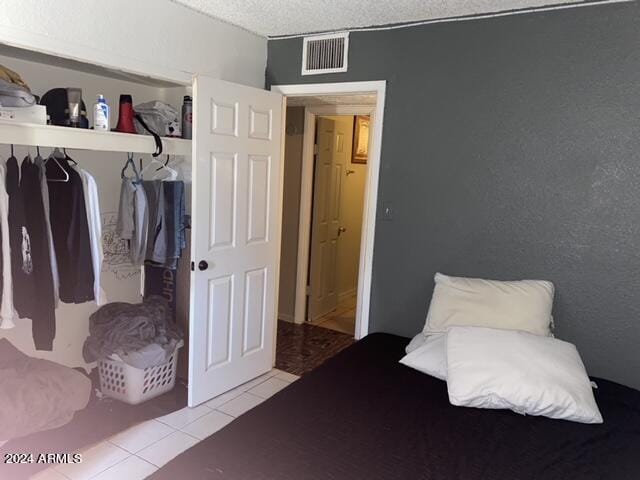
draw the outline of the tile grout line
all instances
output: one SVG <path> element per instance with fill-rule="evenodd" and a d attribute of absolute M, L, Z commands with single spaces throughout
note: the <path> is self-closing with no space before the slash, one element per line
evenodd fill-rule
<path fill-rule="evenodd" d="M 105 471 L 114 466 L 117 465 L 128 458 L 132 455 L 126 450 L 105 440 L 104 442 L 109 444 L 124 451 L 129 454 L 126 457 L 104 469 L 97 472 L 93 475 L 92 475 L 86 478 L 90 480 L 105 472 Z M 70 477 L 69 477 L 62 472 L 58 470 L 57 470 L 54 465 L 54 469 L 58 473 L 71 480 Z"/>
<path fill-rule="evenodd" d="M 163 425 L 168 427 L 172 429 L 172 431 L 151 443 L 151 444 L 147 445 L 138 451 L 138 452 L 158 442 L 172 434 L 176 431 L 180 431 L 179 430 L 172 426 L 159 421 L 160 420 L 154 419 L 148 420 L 150 421 L 157 421 Z M 136 455 L 137 452 L 132 452 L 124 447 L 121 446 L 114 443 L 109 439 L 105 440 L 105 441 L 111 444 L 128 452 L 132 455 Z M 142 424 L 137 424 L 140 425 Z"/>
<path fill-rule="evenodd" d="M 156 418 L 149 420 L 147 421 L 157 421 L 163 425 L 169 427 L 172 431 L 151 443 L 142 448 L 136 452 L 131 452 L 125 448 L 118 445 L 110 441 L 109 439 L 105 440 L 108 443 L 129 453 L 129 455 L 118 462 L 111 467 L 113 467 L 123 462 L 132 456 L 134 456 L 158 469 L 161 468 L 136 454 L 147 448 L 152 446 L 176 432 L 180 430 L 172 426 L 162 422 Z M 89 480 L 109 469 L 110 467 L 105 470 L 89 478 Z M 181 432 L 189 436 L 194 437 L 185 432 Z M 142 425 L 143 422 L 137 425 Z"/>
<path fill-rule="evenodd" d="M 190 434 L 179 429 L 174 429 L 174 432 L 172 432 L 168 435 L 147 446 L 140 450 L 136 453 L 131 454 L 131 456 L 134 456 L 148 463 L 158 469 L 163 468 L 160 466 L 158 466 L 152 462 L 138 455 L 139 453 L 166 438 L 174 433 L 179 432 L 183 434 L 196 440 L 196 442 L 191 448 L 196 445 L 202 441 L 196 437 Z M 179 455 L 185 452 L 180 452 L 175 458 Z M 199 417 L 196 421 L 200 419 L 203 417 Z"/>
<path fill-rule="evenodd" d="M 138 455 L 140 452 L 165 439 L 176 432 L 180 432 L 196 441 L 194 446 L 203 441 L 203 440 L 183 430 L 186 427 L 201 420 L 207 415 L 214 411 L 227 417 L 231 418 L 229 424 L 251 409 L 236 417 L 218 409 L 221 407 L 245 394 L 264 401 L 271 397 L 264 398 L 249 391 L 266 382 L 271 379 L 275 378 L 290 385 L 295 380 L 291 381 L 278 377 L 279 373 L 290 373 L 283 370 L 273 368 L 263 380 L 246 390 L 240 390 L 239 394 L 233 398 L 226 401 L 215 408 L 209 407 L 206 403 L 200 404 L 205 406 L 209 411 L 179 428 L 177 428 L 163 422 L 157 418 L 151 419 L 146 421 L 156 421 L 165 426 L 169 427 L 172 431 L 139 450 L 136 452 L 132 452 L 121 446 L 114 443 L 109 439 L 104 440 L 104 442 L 127 453 L 128 455 L 114 464 L 92 475 L 89 480 L 94 478 L 134 456 L 157 469 L 163 468 Z M 71 480 L 68 476 L 58 470 L 54 467 L 50 467 L 66 479 Z M 146 422 L 142 422 L 130 428 L 140 425 Z M 276 373 L 271 373 L 275 370 L 279 371 Z M 242 385 L 236 388 L 242 388 Z M 93 448 L 96 444 L 88 449 Z"/>
<path fill-rule="evenodd" d="M 135 456 L 136 457 L 141 460 L 151 465 L 157 469 L 159 469 L 160 468 L 150 462 L 132 453 L 131 454 L 124 458 L 118 462 L 103 470 L 87 478 L 89 479 L 86 480 L 91 480 L 95 478 L 108 470 L 117 466 L 130 458 Z"/>

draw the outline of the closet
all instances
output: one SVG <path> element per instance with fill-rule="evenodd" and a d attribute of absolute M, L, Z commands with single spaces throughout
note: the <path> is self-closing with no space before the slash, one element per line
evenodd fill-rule
<path fill-rule="evenodd" d="M 21 124 L 10 121 L 0 121 L 0 161 L 5 162 L 11 155 L 12 148 L 20 164 L 26 156 L 36 157 L 39 151 L 41 157 L 46 160 L 55 147 L 63 148 L 79 167 L 90 173 L 96 181 L 102 220 L 102 240 L 104 255 L 101 278 L 102 287 L 109 302 L 120 301 L 135 303 L 141 300 L 140 269 L 127 263 L 127 255 L 123 254 L 126 244 L 117 238 L 115 231 L 121 180 L 120 172 L 129 154 L 133 155 L 136 162 L 148 165 L 155 147 L 152 137 L 147 136 L 43 125 Z M 175 105 L 182 101 L 182 95 L 190 93 L 187 87 L 162 83 L 156 84 L 145 78 L 143 83 L 109 71 L 99 71 L 77 63 L 65 62 L 55 58 L 38 55 L 36 62 L 27 52 L 4 46 L 0 51 L 0 64 L 19 72 L 34 93 L 40 96 L 52 88 L 72 86 L 81 88 L 84 101 L 88 108 L 94 102 L 98 94 L 103 94 L 113 109 L 111 117 L 112 129 L 117 121 L 117 104 L 120 93 L 131 93 L 136 103 L 159 99 Z M 89 317 L 98 307 L 95 301 L 74 304 L 60 302 L 56 312 L 56 333 L 52 350 L 35 350 L 30 320 L 19 320 L 14 328 L 0 331 L 0 335 L 4 336 L 25 353 L 69 366 L 90 369 L 93 365 L 85 363 L 82 354 L 82 345 L 88 334 Z M 170 154 L 170 166 L 180 171 L 180 178 L 190 185 L 191 141 L 179 139 L 163 139 L 164 152 Z M 175 319 L 187 328 L 188 317 Z M 54 183 L 50 186 L 65 188 L 64 184 Z M 178 287 L 188 289 L 190 285 L 184 283 Z"/>
<path fill-rule="evenodd" d="M 100 93 L 111 107 L 111 128 L 117 123 L 119 94 L 133 95 L 134 105 L 153 100 L 161 100 L 179 109 L 184 95 L 193 95 L 193 140 L 163 138 L 163 155 L 156 160 L 167 164 L 185 184 L 186 211 L 192 217 L 188 248 L 184 250 L 173 280 L 176 286 L 176 319 L 185 331 L 185 343 L 180 360 L 179 372 L 188 379 L 189 405 L 195 406 L 269 370 L 273 366 L 280 232 L 282 171 L 280 154 L 282 97 L 277 94 L 193 74 L 170 78 L 153 78 L 142 72 L 124 72 L 115 65 L 104 66 L 51 53 L 35 52 L 13 46 L 0 45 L 0 63 L 19 73 L 34 93 L 40 95 L 54 87 L 80 87 L 88 110 Z M 105 255 L 100 281 L 109 301 L 139 302 L 141 298 L 141 269 L 130 264 L 125 245 L 115 232 L 122 170 L 131 155 L 138 168 L 150 165 L 155 145 L 151 136 L 18 123 L 0 119 L 0 161 L 5 162 L 11 155 L 11 144 L 19 161 L 27 155 L 47 157 L 54 148 L 62 149 L 96 180 L 101 210 L 102 242 Z M 30 320 L 20 320 L 14 328 L 0 331 L 0 337 L 5 337 L 25 353 L 73 367 L 94 368 L 82 358 L 82 345 L 88 334 L 89 317 L 98 307 L 95 302 L 61 304 L 56 310 L 56 335 L 52 351 L 35 351 Z"/>

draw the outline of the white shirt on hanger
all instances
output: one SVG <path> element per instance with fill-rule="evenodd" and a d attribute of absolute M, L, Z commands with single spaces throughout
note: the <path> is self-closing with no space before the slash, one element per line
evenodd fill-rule
<path fill-rule="evenodd" d="M 2 231 L 2 274 L 3 278 L 2 289 L 2 300 L 0 304 L 0 329 L 7 329 L 15 327 L 14 320 L 18 319 L 13 304 L 13 293 L 11 263 L 9 236 L 8 213 L 8 205 L 9 199 L 6 190 L 6 169 L 5 165 L 0 165 L 0 227 Z"/>
<path fill-rule="evenodd" d="M 107 299 L 106 294 L 101 286 L 101 273 L 104 256 L 102 241 L 102 228 L 97 185 L 94 178 L 86 170 L 78 169 L 82 180 L 88 221 L 94 276 L 94 295 L 97 306 L 103 305 L 107 303 Z"/>

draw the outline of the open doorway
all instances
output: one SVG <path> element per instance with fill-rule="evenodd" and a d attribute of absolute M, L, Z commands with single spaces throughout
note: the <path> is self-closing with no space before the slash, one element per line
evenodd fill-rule
<path fill-rule="evenodd" d="M 355 336 L 355 326 L 357 299 L 357 287 L 360 253 L 369 134 L 370 115 L 340 115 L 328 116 L 318 115 L 316 122 L 316 148 L 314 166 L 314 175 L 306 318 L 311 324 Z"/>
<path fill-rule="evenodd" d="M 370 271 L 372 256 L 382 120 L 382 107 L 379 92 L 373 92 L 290 96 L 285 90 L 287 108 L 285 124 L 282 236 L 276 363 L 279 368 L 299 375 L 310 370 L 367 333 L 370 289 Z M 382 103 L 384 99 L 384 81 L 382 85 Z"/>

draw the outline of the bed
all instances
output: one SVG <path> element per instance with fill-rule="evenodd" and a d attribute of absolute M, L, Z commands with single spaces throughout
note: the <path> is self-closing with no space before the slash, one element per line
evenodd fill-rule
<path fill-rule="evenodd" d="M 153 475 L 152 479 L 300 480 L 411 479 L 436 480 L 589 480 L 593 479 L 636 480 L 640 477 L 640 392 L 605 380 L 597 379 L 596 398 L 605 421 L 600 425 L 588 425 L 539 417 L 522 416 L 506 411 L 454 407 L 449 404 L 445 382 L 398 364 L 409 339 L 386 334 L 372 334 L 348 348 L 273 397 L 237 419 L 228 426 L 177 457 Z"/>

